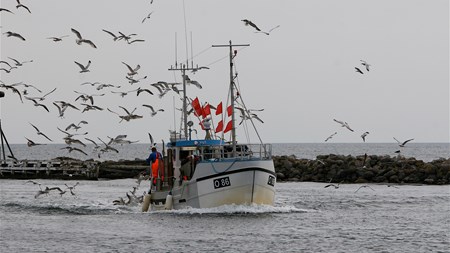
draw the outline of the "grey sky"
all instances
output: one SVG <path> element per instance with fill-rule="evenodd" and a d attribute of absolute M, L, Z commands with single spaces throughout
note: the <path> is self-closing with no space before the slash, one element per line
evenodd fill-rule
<path fill-rule="evenodd" d="M 188 86 L 188 96 L 215 105 L 226 100 L 229 78 L 226 48 L 210 48 L 215 44 L 227 44 L 229 40 L 237 44 L 249 43 L 251 47 L 237 48 L 236 66 L 240 91 L 248 108 L 265 109 L 257 114 L 265 123 L 254 121 L 264 142 L 322 142 L 334 132 L 338 132 L 330 142 L 361 142 L 361 134 L 368 130 L 367 142 L 394 142 L 393 137 L 402 140 L 414 138 L 416 142 L 449 142 L 449 0 L 419 1 L 414 0 L 396 1 L 294 1 L 230 1 L 185 0 L 187 40 L 193 42 L 194 64 L 211 68 L 188 75 L 202 84 L 203 90 Z M 161 99 L 156 96 L 129 94 L 123 98 L 110 92 L 111 88 L 98 91 L 93 87 L 79 85 L 86 81 L 108 83 L 121 86 L 120 91 L 134 90 L 138 87 L 149 88 L 149 84 L 158 81 L 181 81 L 180 73 L 167 71 L 175 61 L 175 34 L 177 34 L 177 54 L 179 63 L 186 60 L 186 35 L 182 1 L 135 0 L 131 1 L 76 1 L 60 0 L 20 1 L 31 9 L 32 15 L 22 9 L 15 9 L 16 1 L 1 1 L 1 7 L 9 9 L 16 14 L 1 12 L 1 60 L 12 62 L 7 57 L 22 60 L 34 60 L 8 73 L 1 71 L 1 80 L 7 84 L 22 82 L 35 85 L 45 93 L 56 87 L 56 91 L 42 101 L 50 110 L 50 114 L 27 100 L 21 103 L 17 95 L 7 89 L 5 98 L 0 99 L 2 127 L 10 143 L 26 143 L 25 136 L 39 143 L 49 143 L 44 137 L 38 135 L 28 122 L 35 125 L 57 143 L 63 143 L 64 134 L 56 130 L 85 119 L 88 123 L 78 132 L 89 131 L 88 138 L 95 139 L 127 133 L 129 140 L 148 142 L 147 132 L 151 133 L 157 141 L 169 139 L 168 129 L 179 129 L 180 123 L 178 110 L 175 117 L 173 106 L 181 107 L 179 96 L 172 92 Z M 94 111 L 82 112 L 67 110 L 64 120 L 60 118 L 52 101 L 63 100 L 83 108 L 75 99 L 78 95 L 74 91 L 95 94 L 106 93 L 101 97 L 95 97 L 95 104 L 106 109 L 101 112 Z M 101 29 L 128 34 L 137 33 L 136 39 L 146 39 L 143 43 L 128 44 L 123 41 L 115 41 Z M 140 64 L 139 77 L 149 76 L 138 84 L 130 85 L 125 77 L 127 70 L 122 61 L 132 66 Z M 120 123 L 120 118 L 105 108 L 122 113 L 121 105 L 130 111 L 137 106 L 136 112 L 144 118 Z M 93 41 L 98 48 L 76 44 L 71 28 L 78 30 L 84 37 Z M 249 19 L 265 30 L 281 25 L 268 36 L 244 25 L 241 19 Z M 149 104 L 165 110 L 153 117 L 141 104 Z M 80 73 L 74 61 L 85 64 L 92 60 L 89 73 Z M 340 127 L 333 119 L 349 122 L 355 133 Z M 9 30 L 25 36 L 26 42 L 3 34 Z M 53 42 L 46 37 L 69 35 L 60 42 Z M 365 71 L 359 60 L 365 60 L 371 64 L 370 72 Z M 240 128 L 238 133 L 240 140 L 244 141 L 244 131 Z M 37 92 L 29 88 L 30 96 L 40 96 Z M 151 18 L 142 23 L 143 18 L 153 11 Z M 355 67 L 363 69 L 364 75 L 355 72 Z M 250 142 L 257 142 L 255 135 L 251 135 Z M 196 126 L 199 120 L 192 118 Z M 219 121 L 214 116 L 214 125 Z"/>

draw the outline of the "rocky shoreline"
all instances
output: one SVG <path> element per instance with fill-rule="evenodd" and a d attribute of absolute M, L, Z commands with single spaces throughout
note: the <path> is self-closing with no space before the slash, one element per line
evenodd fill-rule
<path fill-rule="evenodd" d="M 400 156 L 395 157 L 385 156 L 368 155 L 364 161 L 365 156 L 348 156 L 329 154 L 331 155 L 319 155 L 315 160 L 305 159 L 299 159 L 294 156 L 280 156 L 274 157 L 274 163 L 277 175 L 277 182 L 288 181 L 332 182 L 335 183 L 382 183 L 405 184 L 450 184 L 450 158 L 444 158 L 435 160 L 430 162 L 426 162 L 412 158 L 407 158 Z"/>
<path fill-rule="evenodd" d="M 400 156 L 395 157 L 371 155 L 365 156 L 349 156 L 329 154 L 317 156 L 315 160 L 298 158 L 294 156 L 273 156 L 274 164 L 278 182 L 316 182 L 349 183 L 381 183 L 404 184 L 428 184 L 437 185 L 450 184 L 450 158 L 443 158 L 428 162 Z M 54 179 L 83 180 L 137 178 L 140 173 L 148 169 L 145 160 L 139 159 L 101 162 L 92 160 L 81 161 L 65 157 L 60 157 L 45 165 L 41 164 L 37 166 L 1 168 L 0 178 L 21 179 L 36 179 L 41 178 Z M 55 161 L 59 161 L 60 165 L 56 168 L 49 165 Z"/>

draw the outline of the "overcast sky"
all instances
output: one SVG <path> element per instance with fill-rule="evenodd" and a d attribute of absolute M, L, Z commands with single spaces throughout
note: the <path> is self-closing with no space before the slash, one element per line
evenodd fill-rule
<path fill-rule="evenodd" d="M 60 0 L 20 1 L 30 9 L 31 15 L 23 8 L 16 9 L 16 0 L 2 0 L 0 6 L 15 13 L 1 12 L 1 60 L 13 63 L 8 57 L 23 61 L 34 60 L 8 72 L 0 71 L 2 82 L 8 85 L 19 82 L 36 86 L 42 93 L 32 88 L 26 88 L 29 97 L 37 97 L 57 88 L 41 102 L 47 106 L 50 112 L 26 99 L 22 103 L 18 95 L 1 88 L 7 95 L 0 99 L 1 124 L 9 143 L 26 143 L 26 137 L 40 143 L 52 143 L 38 135 L 30 123 L 36 126 L 56 143 L 63 143 L 64 134 L 58 130 L 83 120 L 88 121 L 77 132 L 89 132 L 85 137 L 94 139 L 126 134 L 131 141 L 149 142 L 147 133 L 151 133 L 157 141 L 169 139 L 169 129 L 180 129 L 179 111 L 173 109 L 181 107 L 180 96 L 172 91 L 159 99 L 157 90 L 149 85 L 158 81 L 181 82 L 181 72 L 168 71 L 171 65 L 183 62 L 193 54 L 194 64 L 211 68 L 188 74 L 191 79 L 199 82 L 203 87 L 188 86 L 188 96 L 215 105 L 226 100 L 229 80 L 228 49 L 211 47 L 218 44 L 250 44 L 250 47 L 239 47 L 235 61 L 239 91 L 249 109 L 265 109 L 256 114 L 265 122 L 254 121 L 262 140 L 269 143 L 298 142 L 322 143 L 331 134 L 338 132 L 329 142 L 362 142 L 361 133 L 369 131 L 366 142 L 394 142 L 393 137 L 402 140 L 414 138 L 416 142 L 449 142 L 449 0 L 344 1 L 326 0 L 243 1 L 179 0 L 128 0 L 114 1 Z M 81 112 L 84 107 L 74 91 L 89 94 L 106 94 L 94 97 L 94 104 L 105 110 Z M 132 38 L 146 41 L 129 44 L 123 40 L 115 41 L 103 29 L 116 33 L 138 34 Z M 58 117 L 57 107 L 51 104 L 60 99 L 79 107 L 80 111 L 67 109 L 63 118 Z M 141 65 L 136 78 L 148 77 L 135 84 L 130 84 L 126 78 L 128 70 L 122 61 L 133 67 Z M 120 105 L 144 118 L 119 123 L 120 117 L 105 108 L 124 115 Z M 139 87 L 150 89 L 156 95 L 131 93 L 123 97 L 110 91 L 130 91 Z M 96 49 L 86 44 L 77 45 L 71 28 L 78 30 L 84 38 L 94 42 Z M 268 35 L 256 33 L 253 27 L 244 25 L 243 19 L 252 20 L 263 32 L 280 25 Z M 80 85 L 85 82 L 99 82 L 122 87 L 97 90 L 96 86 Z M 80 69 L 73 61 L 86 64 L 90 59 L 92 63 L 87 73 L 79 73 Z M 152 117 L 149 109 L 141 105 L 148 104 L 165 110 Z M 27 41 L 5 36 L 8 31 L 20 33 Z M 348 122 L 354 133 L 342 127 L 332 119 Z M 238 139 L 246 141 L 243 123 L 238 130 Z M 54 42 L 47 37 L 69 35 L 58 42 Z M 369 72 L 361 64 L 361 59 L 371 64 Z M 250 134 L 250 142 L 258 142 L 256 135 Z M 217 125 L 219 118 L 213 116 L 213 124 Z M 198 121 L 193 115 L 190 119 L 197 125 Z M 198 127 L 198 137 L 205 136 Z M 361 68 L 363 74 L 357 73 L 355 67 Z M 151 12 L 150 18 L 142 21 Z M 1 68 L 8 68 L 3 62 Z M 23 93 L 24 87 L 17 87 Z"/>

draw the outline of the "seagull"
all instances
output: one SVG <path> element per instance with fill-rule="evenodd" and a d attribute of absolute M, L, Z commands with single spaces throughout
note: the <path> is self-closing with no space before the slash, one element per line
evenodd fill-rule
<path fill-rule="evenodd" d="M 366 131 L 367 132 L 364 132 L 361 136 L 361 137 L 365 143 L 365 137 L 370 133 Z"/>
<path fill-rule="evenodd" d="M 153 106 L 145 104 L 141 105 L 148 108 L 150 108 L 151 112 L 152 111 L 151 115 L 152 117 L 156 115 L 157 113 L 157 112 L 161 111 L 159 112 L 164 112 L 164 109 L 160 109 L 156 110 L 153 108 Z"/>
<path fill-rule="evenodd" d="M 110 92 L 113 93 L 120 94 L 121 97 L 123 97 L 127 95 L 128 93 L 133 92 L 139 90 L 137 89 L 133 90 L 124 92 L 120 92 L 112 91 Z"/>
<path fill-rule="evenodd" d="M 92 142 L 94 146 L 94 150 L 98 150 L 100 147 L 96 142 L 91 139 L 87 138 L 85 138 L 86 140 L 91 142 L 91 144 Z"/>
<path fill-rule="evenodd" d="M 131 113 L 125 108 L 121 106 L 118 106 L 121 108 L 128 114 L 123 116 L 113 111 L 108 108 L 106 109 L 109 111 L 118 115 L 121 119 L 121 121 L 119 123 L 123 121 L 124 120 L 128 122 L 129 121 L 133 119 L 138 119 L 144 117 L 142 116 L 133 114 L 134 112 L 137 108 L 134 108 L 134 109 Z"/>
<path fill-rule="evenodd" d="M 61 40 L 65 37 L 67 37 L 70 35 L 63 35 L 65 36 L 55 37 L 49 37 L 46 39 L 50 39 L 54 41 L 54 42 L 58 42 L 63 41 Z"/>
<path fill-rule="evenodd" d="M 146 19 L 150 19 L 151 15 L 153 12 L 153 11 L 149 13 L 142 21 L 142 23 L 144 23 Z"/>
<path fill-rule="evenodd" d="M 84 135 L 88 134 L 88 132 L 82 133 L 72 134 L 60 129 L 61 128 L 57 127 L 58 130 L 66 134 L 66 136 L 65 138 L 62 138 L 65 139 L 66 137 L 68 138 L 70 138 L 77 135 Z"/>
<path fill-rule="evenodd" d="M 355 67 L 356 72 L 360 73 L 361 74 L 365 74 L 361 71 L 362 70 L 357 67 Z"/>
<path fill-rule="evenodd" d="M 258 31 L 262 31 L 256 26 L 258 25 L 255 24 L 251 21 L 247 19 L 242 19 L 244 20 L 240 20 L 244 22 L 247 27 L 249 25 L 253 27 Z"/>
<path fill-rule="evenodd" d="M 118 36 L 113 33 L 107 30 L 103 29 L 101 30 L 111 35 L 112 36 L 114 41 L 118 41 L 116 40 L 120 39 L 120 36 Z"/>
<path fill-rule="evenodd" d="M 202 89 L 202 86 L 197 81 L 193 80 L 190 79 L 189 76 L 185 75 L 182 76 L 183 78 L 186 82 L 186 83 L 195 85 L 197 88 Z"/>
<path fill-rule="evenodd" d="M 12 84 L 11 86 L 17 86 L 21 85 L 27 88 L 31 88 L 29 87 L 33 88 L 39 92 L 42 93 L 42 91 L 33 85 L 24 83 L 23 82 L 19 82 L 19 83 Z"/>
<path fill-rule="evenodd" d="M 127 39 L 127 43 L 130 44 L 131 44 L 135 42 L 145 42 L 145 40 L 141 39 L 134 39 L 136 40 L 128 41 Z"/>
<path fill-rule="evenodd" d="M 26 184 L 27 183 L 31 183 L 35 185 L 38 185 L 40 189 L 41 187 L 41 183 L 38 182 L 33 180 L 29 180 L 24 183 Z"/>
<path fill-rule="evenodd" d="M 156 143 L 155 143 L 153 138 L 151 134 L 149 132 L 148 134 L 150 142 L 150 143 L 152 146 L 156 146 Z"/>
<path fill-rule="evenodd" d="M 364 154 L 363 164 L 363 168 L 366 168 L 365 164 L 366 164 L 367 157 L 368 157 L 367 153 Z"/>
<path fill-rule="evenodd" d="M 325 143 L 326 142 L 332 138 L 333 136 L 337 134 L 337 132 L 334 133 L 330 135 L 330 136 L 325 139 Z"/>
<path fill-rule="evenodd" d="M 21 101 L 23 104 L 22 96 L 19 90 L 14 87 L 10 85 L 0 84 L 0 88 L 1 87 L 8 89 L 11 89 L 13 93 L 14 93 L 18 94 Z"/>
<path fill-rule="evenodd" d="M 3 11 L 8 12 L 14 14 L 13 12 L 8 9 L 2 8 L 0 8 L 0 12 Z"/>
<path fill-rule="evenodd" d="M 79 140 L 78 139 L 74 139 L 70 137 L 67 136 L 63 138 L 66 144 L 71 145 L 75 143 L 78 144 L 82 145 L 84 147 L 87 145 L 85 144 Z M 71 152 L 70 150 L 69 152 Z"/>
<path fill-rule="evenodd" d="M 368 185 L 363 185 L 359 187 L 355 192 L 356 193 L 357 192 L 362 188 L 368 188 L 372 190 L 373 191 L 375 190 Z"/>
<path fill-rule="evenodd" d="M 7 37 L 12 37 L 10 36 L 18 38 L 24 41 L 26 40 L 23 36 L 19 34 L 14 32 L 9 31 L 5 33 L 3 33 L 7 35 Z"/>
<path fill-rule="evenodd" d="M 362 60 L 359 60 L 363 63 L 361 63 L 364 67 L 365 65 L 366 70 L 369 71 L 369 69 L 370 63 L 369 65 L 366 61 Z"/>
<path fill-rule="evenodd" d="M 6 73 L 10 73 L 12 69 L 16 69 L 18 67 L 11 67 L 8 69 L 4 68 L 0 68 L 0 70 L 2 70 L 6 72 Z"/>
<path fill-rule="evenodd" d="M 92 47 L 94 48 L 98 48 L 96 46 L 91 40 L 83 39 L 80 33 L 76 30 L 72 28 L 71 27 L 71 31 L 76 35 L 78 39 L 76 39 L 76 43 L 79 45 L 81 45 L 81 43 L 86 43 Z"/>
<path fill-rule="evenodd" d="M 324 185 L 324 188 L 333 187 L 336 189 L 338 189 L 340 185 L 340 183 L 336 184 L 338 185 L 334 184 L 331 183 L 332 179 L 330 179 L 329 184 L 328 183 L 325 187 Z"/>
<path fill-rule="evenodd" d="M 46 99 L 44 98 L 49 95 L 55 91 L 56 89 L 55 87 L 53 90 L 47 93 L 40 97 L 26 97 L 25 95 L 25 98 L 29 100 L 33 100 L 33 99 L 38 101 L 42 101 Z"/>
<path fill-rule="evenodd" d="M 106 143 L 98 137 L 97 138 L 106 146 L 99 151 L 103 152 L 114 151 L 114 152 L 118 153 L 120 152 L 116 149 L 112 147 Z"/>
<path fill-rule="evenodd" d="M 88 122 L 83 120 L 82 120 L 77 124 L 76 125 L 73 123 L 68 126 L 67 126 L 65 130 L 67 131 L 71 128 L 73 127 L 76 131 L 81 128 L 80 124 L 88 124 Z"/>
<path fill-rule="evenodd" d="M 72 191 L 76 188 L 75 187 L 80 183 L 78 182 L 75 183 L 75 185 L 71 186 L 70 186 L 66 184 L 64 185 L 66 186 L 69 191 L 70 189 L 71 194 L 74 195 L 76 194 Z"/>
<path fill-rule="evenodd" d="M 35 99 L 32 99 L 30 100 L 34 102 L 34 106 L 38 107 L 39 106 L 43 107 L 48 113 L 49 111 L 49 110 L 46 105 L 38 103 Z"/>
<path fill-rule="evenodd" d="M 28 7 L 20 3 L 20 0 L 16 0 L 18 5 L 16 5 L 16 8 L 19 9 L 21 7 L 25 9 L 31 14 L 31 12 Z"/>
<path fill-rule="evenodd" d="M 138 73 L 136 72 L 140 69 L 140 65 L 138 64 L 134 69 L 127 64 L 128 63 L 122 62 L 125 66 L 126 65 L 130 72 L 126 74 L 131 77 L 136 74 Z"/>
<path fill-rule="evenodd" d="M 87 102 L 85 101 L 89 100 L 93 106 L 94 102 L 93 97 L 96 96 L 102 96 L 106 95 L 104 93 L 102 94 L 96 94 L 90 95 L 83 93 L 75 91 L 74 92 L 81 95 L 79 96 L 74 100 L 77 101 L 78 99 L 82 99 L 82 101 Z"/>
<path fill-rule="evenodd" d="M 143 89 L 139 87 L 137 90 L 137 96 L 141 95 L 140 94 L 140 93 L 145 92 L 150 93 L 148 94 L 154 95 L 153 92 L 152 92 L 148 89 Z"/>
<path fill-rule="evenodd" d="M 46 145 L 44 144 L 36 143 L 33 141 L 25 137 L 27 140 L 27 146 L 30 147 L 40 145 Z"/>
<path fill-rule="evenodd" d="M 54 190 L 58 190 L 61 194 L 63 191 L 58 187 L 53 187 L 51 188 L 47 187 L 43 190 L 39 190 L 35 196 L 33 197 L 36 198 L 41 195 L 44 194 L 49 195 L 47 194 L 51 192 L 50 191 Z"/>
<path fill-rule="evenodd" d="M 84 66 L 81 64 L 75 61 L 74 61 L 81 69 L 80 73 L 88 72 L 91 70 L 88 70 L 89 67 L 91 63 L 91 60 L 89 60 L 86 66 Z"/>
<path fill-rule="evenodd" d="M 129 82 L 131 85 L 135 83 L 138 83 L 140 80 L 145 79 L 148 77 L 146 76 L 145 76 L 141 78 L 137 79 L 133 79 L 132 77 L 128 76 L 125 77 L 129 80 Z"/>
<path fill-rule="evenodd" d="M 84 154 L 85 155 L 87 155 L 87 153 L 86 153 L 82 150 L 81 149 L 69 146 L 65 147 L 60 149 L 67 149 L 70 154 L 72 151 L 77 151 Z"/>
<path fill-rule="evenodd" d="M 340 124 L 341 124 L 342 127 L 345 127 L 349 130 L 353 132 L 354 132 L 354 130 L 350 128 L 350 127 L 347 122 L 339 121 L 335 119 L 333 119 L 334 121 Z"/>
<path fill-rule="evenodd" d="M 30 123 L 31 126 L 36 130 L 38 135 L 42 135 L 43 136 L 50 141 L 53 141 L 43 133 L 34 125 Z"/>
<path fill-rule="evenodd" d="M 64 113 L 66 109 L 70 107 L 71 108 L 78 110 L 79 110 L 78 108 L 69 103 L 62 101 L 56 101 L 52 103 L 58 108 L 59 113 L 59 117 L 63 118 L 64 117 Z"/>
<path fill-rule="evenodd" d="M 80 105 L 84 105 L 85 107 L 82 112 L 83 114 L 86 111 L 93 110 L 97 110 L 101 111 L 104 109 L 102 108 L 94 105 L 90 105 L 88 104 L 83 103 Z"/>
<path fill-rule="evenodd" d="M 403 142 L 401 142 L 394 137 L 393 136 L 394 140 L 396 140 L 397 141 L 400 147 L 404 147 L 406 144 L 407 143 L 410 141 L 415 140 L 413 139 L 409 139 Z"/>
<path fill-rule="evenodd" d="M 21 62 L 13 58 L 9 57 L 8 58 L 10 59 L 15 62 L 13 63 L 17 66 L 22 66 L 23 64 L 33 62 L 33 60 L 25 61 Z"/>

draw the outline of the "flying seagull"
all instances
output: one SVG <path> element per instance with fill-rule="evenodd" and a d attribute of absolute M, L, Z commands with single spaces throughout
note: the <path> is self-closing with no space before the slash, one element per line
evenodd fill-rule
<path fill-rule="evenodd" d="M 16 8 L 19 9 L 21 7 L 25 9 L 31 14 L 31 13 L 30 9 L 26 6 L 20 3 L 20 0 L 16 0 L 17 2 Z"/>
<path fill-rule="evenodd" d="M 330 136 L 325 139 L 325 143 L 326 142 L 332 138 L 333 136 L 337 134 L 337 132 L 334 133 L 330 135 Z"/>
<path fill-rule="evenodd" d="M 413 139 L 409 139 L 403 142 L 401 142 L 394 137 L 393 136 L 394 140 L 396 140 L 400 147 L 404 147 L 406 144 L 407 143 L 410 141 L 415 140 Z"/>
<path fill-rule="evenodd" d="M 341 124 L 342 127 L 345 127 L 349 130 L 353 132 L 354 132 L 354 130 L 350 128 L 350 127 L 347 122 L 340 121 L 335 119 L 333 119 L 334 121 L 340 124 Z"/>
<path fill-rule="evenodd" d="M 46 145 L 44 144 L 36 143 L 33 141 L 25 137 L 27 140 L 27 146 L 30 147 L 40 145 Z"/>
<path fill-rule="evenodd" d="M 23 61 L 21 62 L 13 58 L 9 57 L 8 58 L 10 59 L 15 62 L 13 63 L 17 66 L 22 66 L 23 64 L 33 62 L 33 60 L 25 61 Z"/>
<path fill-rule="evenodd" d="M 375 190 L 368 185 L 363 185 L 359 187 L 355 192 L 356 193 L 357 192 L 362 188 L 368 188 L 372 190 L 373 191 Z"/>
<path fill-rule="evenodd" d="M 55 37 L 49 37 L 46 39 L 50 39 L 54 41 L 55 42 L 63 41 L 61 40 L 65 37 L 67 37 L 70 35 L 63 35 L 65 36 Z"/>
<path fill-rule="evenodd" d="M 359 60 L 363 63 L 361 63 L 364 67 L 365 65 L 366 70 L 369 71 L 369 66 L 372 66 L 370 64 L 363 60 Z"/>
<path fill-rule="evenodd" d="M 74 61 L 81 69 L 80 73 L 83 73 L 91 71 L 88 69 L 91 63 L 91 60 L 89 60 L 86 66 L 83 65 L 75 61 Z"/>
<path fill-rule="evenodd" d="M 89 45 L 94 48 L 97 48 L 95 44 L 90 40 L 84 39 L 78 31 L 72 28 L 71 27 L 71 31 L 77 36 L 76 42 L 78 45 L 82 45 L 80 44 L 85 43 Z"/>
<path fill-rule="evenodd" d="M 364 132 L 361 136 L 361 137 L 365 143 L 365 137 L 370 133 L 366 131 L 367 132 Z"/>
<path fill-rule="evenodd" d="M 360 73 L 361 74 L 365 74 L 361 71 L 362 70 L 357 67 L 355 67 L 356 72 Z"/>
<path fill-rule="evenodd" d="M 153 11 L 149 13 L 142 21 L 142 23 L 144 23 L 146 19 L 150 19 L 151 15 L 153 12 Z"/>
<path fill-rule="evenodd" d="M 14 14 L 13 12 L 8 9 L 2 8 L 0 8 L 0 12 L 3 11 L 8 12 Z"/>
<path fill-rule="evenodd" d="M 257 31 L 261 31 L 260 28 L 258 28 L 256 24 L 255 24 L 251 21 L 247 19 L 244 19 L 240 21 L 243 21 L 246 26 L 250 26 L 249 25 L 256 29 Z"/>
<path fill-rule="evenodd" d="M 16 37 L 24 41 L 26 40 L 23 36 L 18 33 L 13 32 L 9 31 L 5 33 L 3 33 L 7 35 L 7 37 L 12 37 L 10 36 L 15 37 Z"/>
<path fill-rule="evenodd" d="M 42 135 L 43 136 L 50 141 L 53 141 L 43 133 L 34 125 L 30 123 L 31 126 L 36 130 L 38 135 Z"/>

